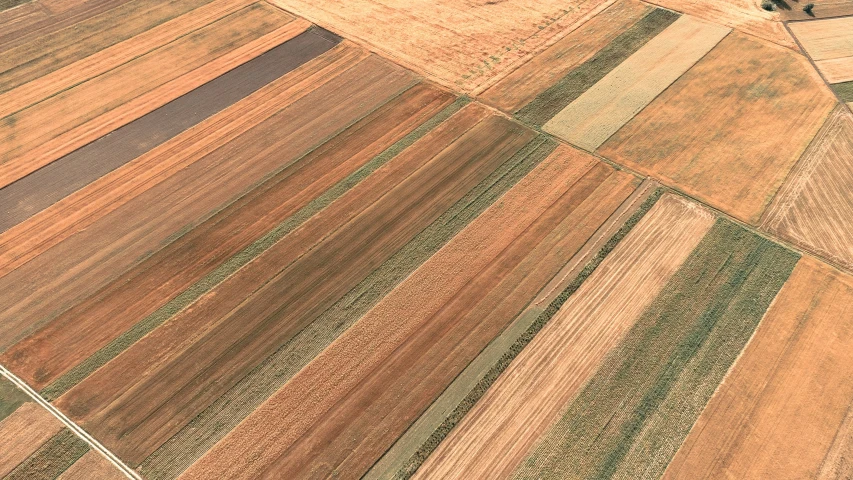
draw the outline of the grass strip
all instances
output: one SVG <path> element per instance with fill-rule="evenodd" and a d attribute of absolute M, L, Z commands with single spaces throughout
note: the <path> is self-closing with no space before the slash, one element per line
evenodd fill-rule
<path fill-rule="evenodd" d="M 568 476 L 593 479 L 616 478 L 659 478 L 725 374 L 749 339 L 778 291 L 787 279 L 799 258 L 796 254 L 725 219 L 720 218 L 616 348 L 610 352 L 595 375 L 514 474 L 513 478 L 564 478 Z"/>
<path fill-rule="evenodd" d="M 269 357 L 162 446 L 139 466 L 140 473 L 153 480 L 174 477 L 186 468 L 279 388 L 433 254 L 551 153 L 558 145 L 540 134 L 499 167 L 432 223 L 275 353 Z"/>
<path fill-rule="evenodd" d="M 63 428 L 4 478 L 8 480 L 53 480 L 89 451 L 89 445 L 68 429 Z"/>
<path fill-rule="evenodd" d="M 658 188 L 650 195 L 587 264 L 572 282 L 547 306 L 478 383 L 472 389 L 469 393 L 396 474 L 394 478 L 405 479 L 410 478 L 442 441 L 483 396 L 495 381 L 525 347 L 559 310 L 566 301 L 596 269 L 606 257 L 639 222 L 654 205 L 664 192 L 663 188 Z"/>
<path fill-rule="evenodd" d="M 4 377 L 0 376 L 0 421 L 12 414 L 20 405 L 29 401 L 29 397 L 25 393 Z"/>
<path fill-rule="evenodd" d="M 847 82 L 839 83 L 831 85 L 833 89 L 838 95 L 840 99 L 844 102 L 853 102 L 853 81 L 849 81 Z"/>
<path fill-rule="evenodd" d="M 209 291 L 327 206 L 376 170 L 471 101 L 466 97 L 461 97 L 437 114 L 312 201 L 260 238 L 230 258 L 206 276 L 151 314 L 62 376 L 44 388 L 40 393 L 47 401 L 53 401 L 96 370 Z"/>
<path fill-rule="evenodd" d="M 529 124 L 540 127 L 580 96 L 626 59 L 678 18 L 680 14 L 662 9 L 654 9 L 635 24 L 617 37 L 587 61 L 581 64 L 567 74 L 558 82 L 540 94 L 516 113 L 517 118 Z"/>
<path fill-rule="evenodd" d="M 0 11 L 6 10 L 17 6 L 22 5 L 31 1 L 32 0 L 0 0 Z"/>

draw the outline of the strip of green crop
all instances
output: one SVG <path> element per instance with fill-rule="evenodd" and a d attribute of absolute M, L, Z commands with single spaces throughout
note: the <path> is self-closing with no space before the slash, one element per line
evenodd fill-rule
<path fill-rule="evenodd" d="M 139 467 L 141 473 L 152 480 L 175 477 L 236 425 L 374 305 L 505 192 L 514 185 L 556 148 L 556 143 L 540 135 L 532 140 L 470 191 L 437 219 L 279 350 L 267 359 L 143 462 Z"/>
<path fill-rule="evenodd" d="M 751 336 L 766 310 L 797 263 L 798 255 L 725 219 L 719 219 L 617 347 L 608 355 L 595 375 L 514 474 L 514 478 L 581 478 L 588 479 L 631 478 L 659 478 L 716 388 Z"/>
<path fill-rule="evenodd" d="M 515 114 L 519 119 L 529 124 L 540 127 L 599 81 L 606 75 L 678 18 L 680 14 L 662 9 L 654 9 L 632 26 L 614 39 L 610 43 L 588 60 L 569 72 L 558 82 L 543 92 Z"/>
<path fill-rule="evenodd" d="M 260 238 L 230 258 L 210 273 L 170 301 L 142 320 L 87 359 L 44 388 L 40 393 L 48 401 L 54 400 L 143 337 L 188 306 L 319 212 L 420 138 L 459 110 L 471 100 L 466 97 L 461 97 L 361 167 L 305 206 Z"/>
<path fill-rule="evenodd" d="M 0 11 L 5 10 L 25 4 L 33 0 L 0 0 Z"/>
<path fill-rule="evenodd" d="M 0 422 L 11 414 L 21 405 L 31 399 L 27 396 L 23 391 L 19 389 L 11 382 L 4 377 L 0 376 Z"/>
<path fill-rule="evenodd" d="M 663 188 L 657 188 L 642 204 L 586 265 L 581 271 L 532 323 L 501 357 L 482 379 L 474 386 L 470 392 L 412 456 L 406 464 L 395 474 L 395 478 L 404 479 L 410 478 L 442 441 L 482 397 L 500 375 L 523 349 L 559 310 L 568 299 L 596 269 L 604 259 L 639 222 L 654 205 L 664 192 Z"/>
<path fill-rule="evenodd" d="M 68 429 L 63 428 L 4 478 L 8 480 L 53 480 L 89 451 L 89 445 Z"/>
<path fill-rule="evenodd" d="M 838 95 L 841 100 L 845 102 L 853 102 L 853 81 L 843 82 L 844 83 L 833 84 L 832 87 Z"/>

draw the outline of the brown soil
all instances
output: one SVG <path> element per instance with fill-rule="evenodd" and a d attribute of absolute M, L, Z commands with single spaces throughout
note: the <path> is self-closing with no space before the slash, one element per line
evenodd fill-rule
<path fill-rule="evenodd" d="M 57 480 L 124 480 L 128 478 L 102 455 L 95 451 L 89 451 L 69 468 L 59 476 Z"/>
<path fill-rule="evenodd" d="M 22 405 L 11 415 L 0 421 L 0 476 L 5 476 L 46 442 L 62 428 L 62 423 L 45 409 L 33 402 L 27 402 Z"/>
<path fill-rule="evenodd" d="M 744 221 L 755 223 L 795 162 L 817 132 L 834 105 L 835 99 L 805 58 L 788 50 L 757 41 L 734 31 L 693 67 L 599 148 L 599 153 L 612 160 L 658 178 Z M 742 68 L 749 63 L 755 68 Z"/>
<path fill-rule="evenodd" d="M 664 479 L 749 478 L 799 479 L 817 477 L 826 462 L 833 460 L 827 455 L 836 441 L 844 442 L 850 431 L 841 431 L 853 400 L 853 384 L 847 381 L 849 369 L 853 366 L 853 279 L 807 257 L 803 257 L 773 303 L 741 356 L 704 410 L 664 475 Z"/>
<path fill-rule="evenodd" d="M 630 192 L 635 184 L 634 177 L 616 172 L 579 152 L 564 147 L 543 162 L 400 285 L 184 474 L 183 479 L 231 474 L 241 479 L 272 472 L 299 478 L 314 469 L 320 474 L 356 478 L 363 474 L 473 357 L 521 311 L 529 299 L 562 267 L 566 255 L 571 256 Z"/>

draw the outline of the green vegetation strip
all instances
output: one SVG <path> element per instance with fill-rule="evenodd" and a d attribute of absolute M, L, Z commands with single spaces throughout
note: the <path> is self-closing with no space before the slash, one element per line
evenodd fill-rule
<path fill-rule="evenodd" d="M 608 355 L 595 375 L 515 473 L 514 478 L 659 478 L 724 376 L 750 338 L 766 310 L 796 264 L 798 255 L 725 219 L 719 219 L 617 347 Z"/>
<path fill-rule="evenodd" d="M 89 451 L 89 445 L 68 429 L 64 428 L 50 439 L 35 452 L 5 477 L 6 480 L 53 480 Z"/>
<path fill-rule="evenodd" d="M 637 210 L 586 265 L 577 276 L 536 318 L 452 412 L 411 457 L 405 465 L 396 474 L 394 478 L 409 479 L 427 458 L 479 400 L 515 358 L 532 340 L 559 310 L 568 299 L 596 269 L 606 257 L 639 222 L 654 205 L 663 193 L 663 188 L 658 188 L 643 202 Z"/>
<path fill-rule="evenodd" d="M 516 113 L 519 119 L 536 127 L 540 127 L 580 96 L 626 59 L 678 18 L 679 14 L 664 9 L 654 9 L 627 30 L 615 38 L 610 43 L 588 60 L 571 71 L 557 83 L 538 95 L 535 99 Z"/>
<path fill-rule="evenodd" d="M 32 1 L 30 0 L 0 0 L 0 11 L 6 10 L 23 4 Z"/>
<path fill-rule="evenodd" d="M 556 143 L 540 135 L 535 138 L 499 167 L 430 225 L 275 353 L 257 367 L 239 383 L 215 402 L 141 464 L 138 469 L 145 477 L 153 480 L 174 477 L 186 468 L 279 388 L 420 265 L 436 252 L 463 228 L 523 177 L 555 149 Z"/>
<path fill-rule="evenodd" d="M 461 97 L 434 116 L 308 204 L 263 236 L 225 262 L 210 273 L 117 338 L 42 390 L 40 394 L 49 401 L 54 400 L 150 332 L 188 306 L 319 212 L 361 181 L 471 101 L 466 97 Z"/>
<path fill-rule="evenodd" d="M 845 102 L 853 102 L 853 81 L 849 81 L 843 83 L 833 84 L 832 87 L 838 95 L 841 100 Z"/>
<path fill-rule="evenodd" d="M 30 400 L 26 393 L 19 389 L 11 382 L 4 377 L 0 376 L 0 421 L 12 414 L 20 405 Z"/>

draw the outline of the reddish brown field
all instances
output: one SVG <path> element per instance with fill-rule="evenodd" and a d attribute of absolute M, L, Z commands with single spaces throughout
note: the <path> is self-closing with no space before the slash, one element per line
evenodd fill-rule
<path fill-rule="evenodd" d="M 600 266 L 514 361 L 461 422 L 430 456 L 416 474 L 416 478 L 508 478 L 540 437 L 557 418 L 561 410 L 595 372 L 598 365 L 607 353 L 624 335 L 710 228 L 715 218 L 711 214 L 674 197 L 665 196 Z M 498 457 L 489 452 L 501 452 Z"/>
<path fill-rule="evenodd" d="M 138 263 L 148 254 L 159 249 L 178 232 L 195 226 L 267 175 L 287 165 L 324 140 L 393 97 L 413 82 L 410 74 L 375 57 L 366 59 L 288 105 L 276 105 L 281 109 L 252 129 L 250 134 L 241 135 L 214 151 L 195 157 L 196 160 L 81 230 L 72 227 L 72 235 L 48 249 L 35 248 L 35 257 L 0 278 L 0 288 L 4 293 L 0 302 L 0 349 L 4 349 L 57 315 L 90 295 Z M 26 243 L 38 245 L 44 238 L 36 237 Z"/>
<path fill-rule="evenodd" d="M 535 98 L 540 93 L 556 83 L 571 70 L 588 59 L 647 13 L 651 8 L 633 0 L 626 0 L 617 2 L 531 59 L 478 96 L 484 101 L 506 112 L 515 112 Z"/>
<path fill-rule="evenodd" d="M 798 245 L 848 268 L 853 268 L 853 200 L 849 194 L 853 181 L 853 117 L 846 107 L 839 105 L 829 118 L 821 131 L 804 154 L 762 219 L 762 228 Z"/>
<path fill-rule="evenodd" d="M 853 403 L 853 385 L 848 380 L 853 360 L 853 279 L 809 257 L 803 257 L 771 306 L 742 355 L 710 401 L 664 475 L 664 479 L 746 478 L 802 479 L 807 478 L 845 478 L 850 475 L 848 458 L 839 458 L 850 438 L 849 420 L 845 420 Z M 830 476 L 833 470 L 842 475 Z"/>
<path fill-rule="evenodd" d="M 14 413 L 0 421 L 0 476 L 4 477 L 62 428 L 62 424 L 46 410 L 37 404 L 32 402 L 23 403 Z"/>
<path fill-rule="evenodd" d="M 366 471 L 472 358 L 522 310 L 528 301 L 563 265 L 565 255 L 571 256 L 631 192 L 637 179 L 615 171 L 580 152 L 562 148 L 541 164 L 430 259 L 199 461 L 182 478 L 193 478 L 226 475 L 248 478 L 273 471 L 295 479 L 309 472 L 357 477 Z M 275 435 L 264 434 L 274 424 Z"/>
<path fill-rule="evenodd" d="M 451 95 L 420 83 L 309 154 L 286 167 L 262 187 L 255 189 L 109 284 L 0 356 L 0 362 L 36 389 L 41 389 L 199 280 L 219 265 L 271 229 L 353 171 L 384 150 L 451 101 Z"/>
<path fill-rule="evenodd" d="M 471 128 L 469 118 L 479 119 L 485 112 L 474 105 L 443 129 L 444 137 L 424 139 L 393 160 L 387 175 L 371 176 L 338 202 L 267 251 L 182 314 L 143 339 L 55 402 L 132 464 L 142 460 L 183 425 L 320 314 L 531 139 L 534 134 L 501 117 L 490 116 Z"/>
<path fill-rule="evenodd" d="M 610 4 L 607 0 L 538 1 L 528 0 L 493 1 L 477 0 L 465 2 L 442 1 L 421 1 L 332 0 L 320 3 L 306 0 L 271 0 L 276 4 L 319 25 L 353 39 L 362 41 L 385 53 L 403 65 L 426 74 L 440 83 L 463 92 L 479 93 L 541 49 L 549 45 Z"/>
<path fill-rule="evenodd" d="M 89 451 L 58 477 L 57 480 L 123 480 L 128 478 L 112 464 L 100 453 L 93 451 Z"/>
<path fill-rule="evenodd" d="M 658 178 L 746 222 L 756 223 L 794 164 L 818 130 L 835 104 L 835 98 L 805 58 L 788 50 L 761 42 L 734 31 L 693 67 L 601 146 L 598 152 L 607 158 Z M 754 68 L 742 68 L 747 64 L 754 64 Z"/>

